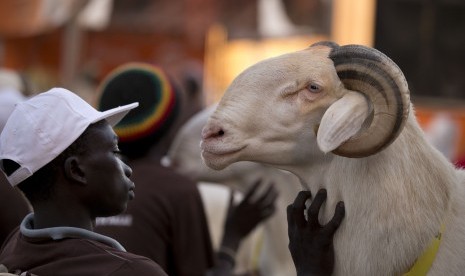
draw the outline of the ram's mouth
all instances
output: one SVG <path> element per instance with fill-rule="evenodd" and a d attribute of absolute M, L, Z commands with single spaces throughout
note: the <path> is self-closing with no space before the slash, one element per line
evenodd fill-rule
<path fill-rule="evenodd" d="M 244 149 L 247 146 L 244 146 L 236 148 L 230 148 L 218 147 L 214 145 L 210 145 L 202 142 L 201 145 L 202 155 L 204 158 L 209 156 L 214 157 L 224 156 L 233 154 L 238 152 Z"/>
<path fill-rule="evenodd" d="M 202 143 L 201 146 L 202 151 L 201 155 L 203 160 L 206 165 L 212 169 L 217 170 L 221 170 L 225 168 L 236 161 L 237 161 L 241 151 L 245 148 L 245 146 L 236 148 L 230 148 L 216 147 L 214 143 L 213 145 L 209 144 L 206 145 Z"/>

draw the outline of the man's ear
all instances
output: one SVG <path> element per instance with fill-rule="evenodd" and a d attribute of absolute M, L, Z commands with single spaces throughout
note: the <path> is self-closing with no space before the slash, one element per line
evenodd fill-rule
<path fill-rule="evenodd" d="M 65 176 L 69 179 L 81 184 L 86 184 L 87 180 L 86 179 L 84 171 L 81 167 L 79 162 L 79 158 L 75 156 L 70 156 L 65 160 L 64 165 Z"/>

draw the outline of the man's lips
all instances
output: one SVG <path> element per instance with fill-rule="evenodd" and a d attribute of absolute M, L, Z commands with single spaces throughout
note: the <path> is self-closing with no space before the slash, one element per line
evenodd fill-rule
<path fill-rule="evenodd" d="M 128 193 L 130 201 L 131 200 L 135 198 L 135 185 L 136 184 L 132 183 L 129 188 Z"/>

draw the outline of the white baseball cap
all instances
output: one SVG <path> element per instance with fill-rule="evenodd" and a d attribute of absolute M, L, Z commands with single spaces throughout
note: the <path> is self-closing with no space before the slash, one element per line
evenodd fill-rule
<path fill-rule="evenodd" d="M 46 92 L 37 95 L 17 105 L 8 120 L 0 136 L 0 160 L 9 159 L 19 164 L 19 168 L 10 175 L 6 176 L 11 185 L 15 186 L 29 177 L 38 170 L 54 159 L 73 143 L 86 129 L 89 125 L 105 119 L 113 126 L 119 122 L 130 110 L 138 106 L 138 102 L 99 112 L 85 101 L 71 91 L 61 88 L 54 88 Z"/>

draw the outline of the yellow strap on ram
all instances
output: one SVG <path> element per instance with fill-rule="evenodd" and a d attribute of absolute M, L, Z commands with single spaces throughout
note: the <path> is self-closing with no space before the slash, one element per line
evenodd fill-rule
<path fill-rule="evenodd" d="M 259 236 L 255 246 L 254 246 L 252 258 L 252 268 L 254 272 L 260 271 L 260 257 L 263 246 L 263 234 L 262 232 L 260 236 Z"/>
<path fill-rule="evenodd" d="M 411 269 L 406 273 L 402 276 L 425 276 L 428 272 L 432 265 L 434 261 L 441 242 L 442 234 L 445 228 L 445 224 L 443 222 L 437 236 L 432 240 L 429 246 L 421 256 L 417 260 Z"/>

